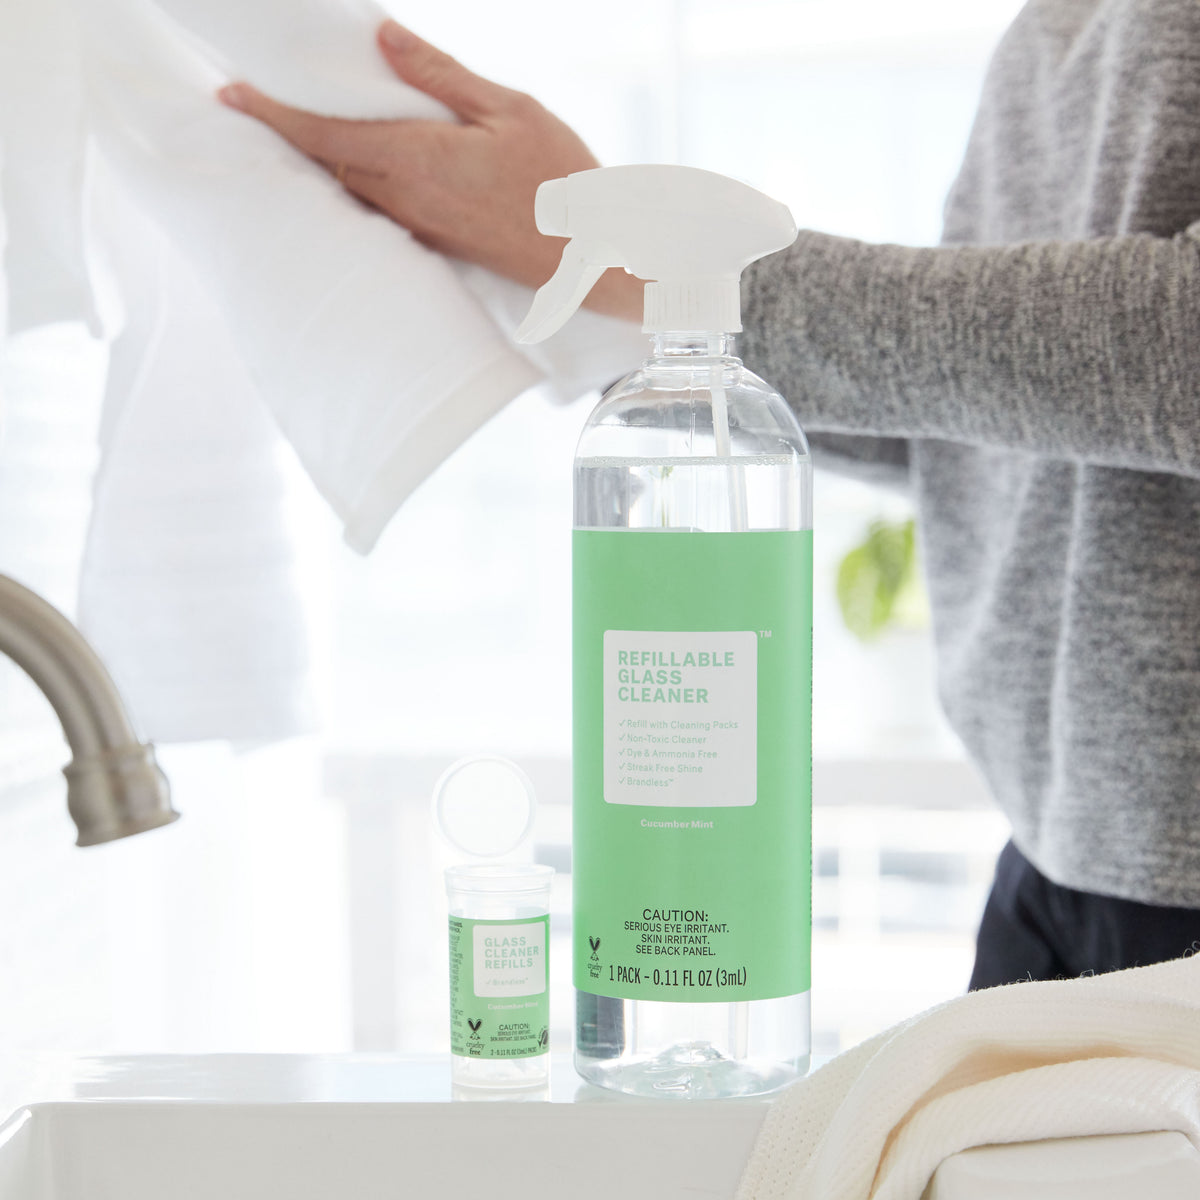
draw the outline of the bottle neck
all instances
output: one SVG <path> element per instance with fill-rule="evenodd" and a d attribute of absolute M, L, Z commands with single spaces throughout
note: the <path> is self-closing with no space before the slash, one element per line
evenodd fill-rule
<path fill-rule="evenodd" d="M 731 333 L 671 332 L 656 332 L 653 336 L 652 358 L 669 362 L 686 362 L 699 359 L 732 358 L 736 356 L 736 337 Z"/>

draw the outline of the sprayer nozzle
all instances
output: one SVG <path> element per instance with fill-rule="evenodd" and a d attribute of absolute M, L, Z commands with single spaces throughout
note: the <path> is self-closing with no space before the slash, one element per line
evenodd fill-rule
<path fill-rule="evenodd" d="M 570 236 L 568 215 L 567 192 L 567 178 L 548 180 L 539 185 L 535 197 L 534 214 L 536 227 L 543 235 L 566 237 Z"/>

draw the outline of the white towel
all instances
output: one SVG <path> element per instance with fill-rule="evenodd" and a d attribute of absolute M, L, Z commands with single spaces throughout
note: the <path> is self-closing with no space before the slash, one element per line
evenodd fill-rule
<path fill-rule="evenodd" d="M 235 0 L 158 0 L 158 6 L 201 42 L 224 75 L 248 80 L 279 101 L 327 115 L 358 119 L 407 118 L 457 120 L 445 106 L 399 80 L 375 46 L 376 31 L 388 13 L 372 0 Z M 639 362 L 647 350 L 646 337 L 636 325 L 583 310 L 559 334 L 536 346 L 520 346 L 519 350 L 543 375 L 548 391 L 561 401 L 572 401 L 591 389 L 606 386 Z M 453 263 L 454 270 L 509 338 L 528 312 L 533 291 L 471 264 Z"/>
<path fill-rule="evenodd" d="M 771 1107 L 739 1187 L 738 1200 L 918 1200 L 941 1160 L 972 1146 L 1076 1136 L 1169 1130 L 1183 1133 L 1200 1150 L 1200 956 L 1149 967 L 1068 981 L 1029 982 L 972 993 L 917 1016 L 849 1051 L 781 1095 Z"/>
<path fill-rule="evenodd" d="M 221 107 L 212 96 L 221 79 L 151 0 L 79 0 L 90 61 L 87 96 L 97 143 L 144 210 L 188 258 L 223 313 L 262 394 L 319 489 L 342 518 L 350 545 L 368 551 L 399 504 L 438 463 L 506 402 L 544 377 L 543 366 L 571 375 L 571 387 L 598 386 L 630 364 L 641 335 L 627 323 L 594 318 L 602 332 L 573 334 L 586 353 L 575 355 L 572 341 L 562 342 L 559 365 L 545 356 L 539 365 L 518 351 L 447 261 L 420 246 L 408 233 L 347 195 L 329 176 L 254 120 Z M 330 0 L 298 6 L 284 0 L 245 5 L 239 0 L 168 0 L 166 7 L 236 76 L 267 75 L 276 92 L 293 103 L 319 103 L 343 116 L 378 116 L 386 90 L 394 92 L 393 115 L 429 114 L 431 101 L 392 77 L 373 46 L 374 29 L 384 14 L 365 0 Z M 489 294 L 509 294 L 511 286 L 471 274 Z M 574 369 L 580 357 L 594 358 L 598 341 L 610 354 L 585 363 L 591 379 Z"/>
<path fill-rule="evenodd" d="M 317 727 L 307 611 L 300 584 L 302 566 L 287 509 L 296 471 L 288 450 L 241 364 L 221 315 L 180 256 L 126 206 L 107 202 L 101 215 L 125 309 L 122 331 L 111 347 L 101 438 L 106 448 L 94 481 L 94 503 L 79 585 L 80 622 L 150 737 L 159 742 L 229 739 L 249 744 L 286 738 Z M 104 199 L 115 201 L 102 171 L 95 182 Z"/>
<path fill-rule="evenodd" d="M 12 0 L 0 6 L 0 139 L 5 165 L 0 197 L 9 231 L 3 269 L 9 296 L 9 334 L 57 321 L 84 321 L 94 334 L 100 331 L 84 250 L 85 164 L 79 29 L 71 14 L 56 0 L 25 3 Z"/>
<path fill-rule="evenodd" d="M 331 178 L 259 123 L 221 106 L 212 95 L 222 79 L 185 45 L 150 0 L 80 0 L 87 43 L 89 115 L 96 142 L 122 184 L 189 262 L 219 308 L 264 399 L 314 482 L 344 523 L 348 542 L 368 551 L 401 501 L 437 463 L 512 397 L 536 382 L 539 374 L 511 346 L 442 258 L 422 248 L 404 230 L 349 198 Z"/>

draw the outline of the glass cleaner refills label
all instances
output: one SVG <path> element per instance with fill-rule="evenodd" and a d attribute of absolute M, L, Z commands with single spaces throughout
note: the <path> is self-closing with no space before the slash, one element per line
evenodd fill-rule
<path fill-rule="evenodd" d="M 574 536 L 574 980 L 579 990 L 616 998 L 671 1001 L 739 1001 L 792 995 L 809 988 L 811 912 L 811 531 L 722 533 L 578 530 Z"/>
<path fill-rule="evenodd" d="M 544 915 L 531 918 L 506 920 L 475 920 L 451 915 L 449 922 L 449 952 L 451 1019 L 451 1048 L 453 1055 L 489 1059 L 532 1057 L 549 1051 L 549 1003 L 547 963 L 549 940 L 549 916 Z"/>

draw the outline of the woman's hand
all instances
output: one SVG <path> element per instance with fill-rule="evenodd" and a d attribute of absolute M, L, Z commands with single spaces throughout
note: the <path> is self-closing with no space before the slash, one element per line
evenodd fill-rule
<path fill-rule="evenodd" d="M 526 285 L 540 286 L 556 268 L 564 241 L 539 234 L 533 220 L 534 193 L 540 182 L 599 165 L 576 133 L 531 97 L 480 77 L 393 21 L 380 26 L 377 44 L 398 77 L 449 107 L 460 122 L 420 120 L 350 120 L 324 117 L 280 104 L 245 83 L 230 84 L 218 94 L 224 103 L 264 122 L 300 150 L 328 168 L 348 190 L 395 220 L 431 249 L 484 266 Z M 588 307 L 632 319 L 641 318 L 641 283 L 620 271 L 609 271 L 589 296 Z"/>

